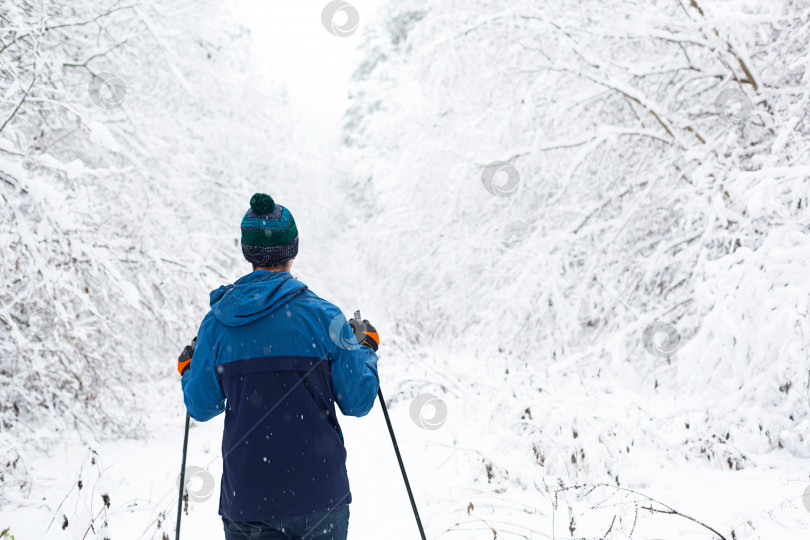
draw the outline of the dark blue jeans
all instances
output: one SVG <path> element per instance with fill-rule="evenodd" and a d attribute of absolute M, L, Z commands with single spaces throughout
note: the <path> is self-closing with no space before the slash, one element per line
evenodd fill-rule
<path fill-rule="evenodd" d="M 235 522 L 222 517 L 226 540 L 346 540 L 348 532 L 349 510 L 349 504 L 343 504 L 329 511 L 310 515 L 276 519 L 264 522 Z"/>

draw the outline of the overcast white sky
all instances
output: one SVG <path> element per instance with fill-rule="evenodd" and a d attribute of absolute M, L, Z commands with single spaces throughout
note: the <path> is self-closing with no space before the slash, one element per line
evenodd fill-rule
<path fill-rule="evenodd" d="M 361 57 L 357 49 L 365 26 L 376 22 L 375 9 L 380 2 L 350 0 L 351 5 L 355 7 L 359 15 L 359 26 L 351 36 L 341 37 L 330 34 L 322 25 L 321 14 L 329 0 L 234 0 L 237 12 L 243 23 L 251 28 L 257 47 L 257 58 L 265 66 L 270 79 L 286 84 L 292 97 L 303 110 L 315 113 L 326 121 L 332 122 L 341 116 L 347 104 L 346 95 L 350 76 Z M 344 22 L 345 14 L 338 12 L 336 21 L 339 25 Z"/>

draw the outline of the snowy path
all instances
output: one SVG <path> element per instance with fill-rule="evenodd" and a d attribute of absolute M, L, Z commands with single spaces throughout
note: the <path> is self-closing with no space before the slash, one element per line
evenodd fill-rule
<path fill-rule="evenodd" d="M 17 539 L 38 538 L 83 538 L 90 518 L 101 510 L 103 493 L 109 495 L 111 502 L 107 533 L 112 538 L 162 538 L 156 531 L 156 519 L 163 511 L 166 517 L 161 526 L 173 538 L 177 492 L 175 484 L 179 470 L 183 427 L 181 415 L 175 415 L 158 428 L 148 441 L 118 441 L 95 444 L 98 468 L 91 464 L 87 447 L 74 443 L 60 443 L 48 455 L 35 453 L 29 456 L 35 479 L 34 488 L 28 500 L 21 500 L 0 510 L 0 525 L 10 526 Z M 363 419 L 342 418 L 341 423 L 347 440 L 349 473 L 353 496 L 350 539 L 419 537 L 380 408 L 378 403 L 369 415 Z M 190 433 L 188 466 L 206 468 L 215 482 L 210 498 L 190 503 L 188 515 L 183 515 L 182 538 L 221 538 L 221 522 L 217 512 L 221 466 L 219 449 L 223 419 L 222 415 L 209 422 L 193 425 Z M 420 467 L 422 461 L 414 451 L 423 445 L 411 442 L 423 432 L 411 422 L 404 407 L 390 410 L 418 499 L 424 499 L 424 487 L 430 484 L 431 472 Z M 207 488 L 201 475 L 189 485 L 195 491 Z M 82 478 L 83 490 L 77 490 L 77 480 Z M 64 515 L 69 519 L 66 529 L 62 530 Z"/>
<path fill-rule="evenodd" d="M 31 496 L 0 508 L 0 526 L 9 528 L 18 540 L 49 538 L 162 538 L 163 530 L 173 539 L 177 479 L 182 441 L 182 419 L 176 406 L 166 406 L 150 420 L 155 429 L 148 441 L 119 441 L 96 444 L 97 462 L 93 467 L 86 447 L 62 441 L 49 453 L 32 452 L 26 457 L 35 474 Z M 506 489 L 475 480 L 481 465 L 453 446 L 451 418 L 441 430 L 429 431 L 417 427 L 409 418 L 405 402 L 398 402 L 390 411 L 429 539 L 493 539 L 489 526 L 499 531 L 497 538 L 551 538 L 551 508 L 529 483 L 541 479 L 528 471 L 516 481 L 528 486 L 524 489 Z M 759 458 L 758 467 L 730 473 L 695 465 L 658 469 L 650 456 L 639 453 L 633 466 L 624 471 L 625 484 L 717 526 L 735 522 L 737 537 L 787 540 L 807 538 L 807 532 L 796 525 L 805 513 L 800 500 L 807 464 L 785 454 Z M 363 419 L 341 418 L 348 449 L 348 467 L 353 496 L 349 539 L 361 540 L 382 538 L 400 540 L 419 538 L 379 405 L 370 414 Z M 218 450 L 221 438 L 222 416 L 191 429 L 188 465 L 208 468 L 214 481 L 210 498 L 190 504 L 188 515 L 183 516 L 182 538 L 222 538 L 217 508 L 221 463 Z M 641 514 L 634 539 L 709 539 L 712 535 L 684 519 Z M 109 529 L 100 528 L 104 515 L 96 520 L 96 536 L 87 532 L 90 516 L 99 514 L 105 493 L 112 501 L 107 516 Z M 578 533 L 589 539 L 599 534 L 591 516 L 578 516 Z M 557 538 L 569 538 L 567 514 L 563 504 L 557 513 Z M 474 429 L 471 418 L 455 419 L 456 423 Z M 195 492 L 203 488 L 202 476 L 189 485 Z M 756 532 L 745 526 L 746 519 L 753 516 Z M 467 515 L 467 501 L 474 502 L 475 509 Z M 164 513 L 160 530 L 156 526 L 160 512 Z M 83 480 L 83 490 L 77 490 L 77 479 Z M 67 528 L 62 531 L 64 517 L 68 518 Z"/>

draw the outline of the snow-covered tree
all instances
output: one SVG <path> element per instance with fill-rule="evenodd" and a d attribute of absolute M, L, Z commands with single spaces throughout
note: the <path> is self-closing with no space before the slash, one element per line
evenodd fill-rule
<path fill-rule="evenodd" d="M 283 178 L 291 176 L 282 139 L 292 120 L 284 109 L 285 95 L 258 79 L 248 57 L 249 35 L 219 2 L 140 3 L 81 1 L 57 4 L 4 1 L 0 10 L 0 221 L 0 273 L 0 452 L 5 488 L 17 485 L 27 488 L 24 453 L 77 432 L 86 440 L 113 435 L 133 436 L 144 431 L 144 414 L 164 399 L 180 400 L 156 382 L 176 378 L 172 363 L 204 314 L 207 290 L 234 279 L 239 258 L 237 217 L 242 213 L 251 189 L 285 188 Z"/>
<path fill-rule="evenodd" d="M 399 346 L 415 358 L 406 392 L 432 385 L 488 427 L 458 443 L 474 447 L 476 438 L 496 430 L 498 442 L 483 448 L 481 481 L 505 480 L 546 492 L 541 475 L 558 475 L 568 481 L 603 479 L 618 485 L 639 445 L 661 465 L 695 459 L 724 470 L 751 467 L 753 456 L 784 447 L 796 457 L 810 456 L 807 389 L 810 385 L 807 260 L 810 225 L 807 209 L 810 180 L 810 72 L 806 52 L 810 35 L 810 11 L 800 1 L 704 0 L 515 2 L 436 0 L 389 4 L 390 27 L 366 39 L 367 61 L 358 69 L 345 134 L 372 217 L 365 256 L 377 274 L 370 297 L 397 297 L 388 315 L 396 324 Z M 536 466 L 534 475 L 520 474 L 527 461 Z"/>

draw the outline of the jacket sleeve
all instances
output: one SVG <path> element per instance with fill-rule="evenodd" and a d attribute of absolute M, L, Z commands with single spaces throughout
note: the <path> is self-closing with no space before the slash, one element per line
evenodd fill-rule
<path fill-rule="evenodd" d="M 192 359 L 190 367 L 182 377 L 182 387 L 184 394 L 184 401 L 189 415 L 197 421 L 206 421 L 223 412 L 225 408 L 225 396 L 215 373 L 216 353 L 212 340 L 213 321 L 210 313 L 203 321 L 198 332 L 196 347 Z"/>
<path fill-rule="evenodd" d="M 367 346 L 360 346 L 348 348 L 339 346 L 333 342 L 333 349 L 330 360 L 330 366 L 333 392 L 335 400 L 344 415 L 360 417 L 365 416 L 372 408 L 376 399 L 379 386 L 379 382 L 377 370 L 377 357 L 375 352 Z M 357 343 L 349 323 L 343 318 L 344 323 L 341 328 L 341 335 L 339 341 L 343 343 Z"/>

